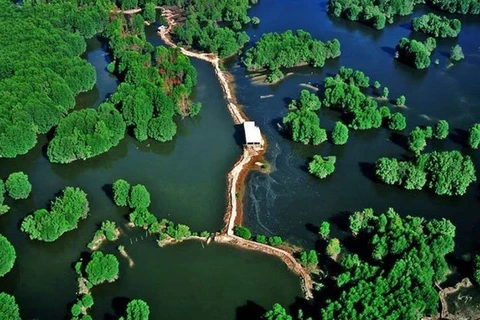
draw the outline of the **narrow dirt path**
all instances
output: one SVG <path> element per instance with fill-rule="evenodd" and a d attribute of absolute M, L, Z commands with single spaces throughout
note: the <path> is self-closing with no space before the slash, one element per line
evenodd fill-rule
<path fill-rule="evenodd" d="M 307 299 L 313 298 L 312 290 L 313 288 L 313 282 L 310 275 L 300 263 L 294 258 L 292 254 L 285 250 L 245 239 L 235 236 L 233 231 L 237 217 L 242 217 L 242 207 L 239 202 L 243 199 L 238 197 L 239 192 L 238 183 L 239 179 L 253 163 L 256 157 L 264 154 L 266 148 L 264 138 L 259 146 L 254 148 L 250 147 L 244 147 L 241 155 L 227 176 L 227 209 L 224 218 L 225 227 L 222 233 L 215 236 L 214 241 L 232 245 L 246 249 L 258 251 L 280 258 L 287 266 L 290 270 L 302 278 L 303 282 L 303 288 Z M 220 69 L 220 59 L 214 53 L 201 53 L 188 50 L 182 47 L 179 47 L 181 51 L 184 55 L 209 62 L 213 67 L 227 102 L 227 107 L 234 123 L 238 125 L 249 120 L 240 109 L 228 80 L 230 75 Z M 169 9 L 160 7 L 162 10 L 162 15 L 166 20 L 169 26 L 163 26 L 157 33 L 166 44 L 172 47 L 178 47 L 171 38 L 170 31 L 176 24 L 175 18 L 176 14 Z"/>

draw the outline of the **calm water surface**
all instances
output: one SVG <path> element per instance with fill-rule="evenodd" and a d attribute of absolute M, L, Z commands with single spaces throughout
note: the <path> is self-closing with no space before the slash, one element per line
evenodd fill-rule
<path fill-rule="evenodd" d="M 298 97 L 303 82 L 323 86 L 324 78 L 337 72 L 341 65 L 362 70 L 374 80 L 378 80 L 390 88 L 390 97 L 394 99 L 402 94 L 406 95 L 408 108 L 399 110 L 407 117 L 408 127 L 402 134 L 406 135 L 415 125 L 433 125 L 438 119 L 447 119 L 451 127 L 451 135 L 446 141 L 430 141 L 427 150 L 459 150 L 471 156 L 480 173 L 480 154 L 464 147 L 462 143 L 467 128 L 480 119 L 480 19 L 476 17 L 459 17 L 463 24 L 459 39 L 440 39 L 432 59 L 440 59 L 438 67 L 432 64 L 428 70 L 416 70 L 394 60 L 394 48 L 401 37 L 423 38 L 420 34 L 410 32 L 409 26 L 412 16 L 401 18 L 381 32 L 358 23 L 331 18 L 325 13 L 326 2 L 299 0 L 264 0 L 251 11 L 262 20 L 258 27 L 249 29 L 248 33 L 254 41 L 266 32 L 282 32 L 288 29 L 304 29 L 318 39 L 327 40 L 338 38 L 342 46 L 342 54 L 339 59 L 328 61 L 324 69 L 296 68 L 294 74 L 275 86 L 253 85 L 237 61 L 230 68 L 235 76 L 238 96 L 248 116 L 257 121 L 269 142 L 268 157 L 275 171 L 267 176 L 253 172 L 247 179 L 247 195 L 245 199 L 245 223 L 257 233 L 278 234 L 293 242 L 312 248 L 317 238 L 315 234 L 320 221 L 327 220 L 333 224 L 333 236 L 342 237 L 347 234 L 343 228 L 346 216 L 351 212 L 367 207 L 380 211 L 392 206 L 403 215 L 416 215 L 431 218 L 448 218 L 457 226 L 456 251 L 459 255 L 478 249 L 479 243 L 476 230 L 480 227 L 480 198 L 478 184 L 471 185 L 464 197 L 437 196 L 429 191 L 414 192 L 377 183 L 372 178 L 371 166 L 380 156 L 399 157 L 408 155 L 402 145 L 402 136 L 383 129 L 360 132 L 351 131 L 348 143 L 343 146 L 335 146 L 327 142 L 319 146 L 305 146 L 288 140 L 279 133 L 277 125 L 286 113 L 286 103 L 292 98 Z M 336 172 L 323 181 L 310 176 L 306 170 L 307 163 L 314 154 L 337 155 Z M 466 59 L 449 68 L 448 52 L 455 43 L 462 45 Z M 325 109 L 320 112 L 321 125 L 330 132 L 340 113 Z M 414 12 L 417 16 L 429 11 L 427 7 L 420 7 Z M 393 105 L 389 105 L 392 111 L 397 111 Z M 271 98 L 259 98 L 272 94 Z"/>
<path fill-rule="evenodd" d="M 126 234 L 119 241 L 103 248 L 118 255 L 121 263 L 120 279 L 113 284 L 100 285 L 92 291 L 95 301 L 92 314 L 97 320 L 119 312 L 119 306 L 124 309 L 124 299 L 141 298 L 150 303 L 152 319 L 192 319 L 201 314 L 204 319 L 231 319 L 267 308 L 278 301 L 288 305 L 301 295 L 299 279 L 289 272 L 280 260 L 268 256 L 217 245 L 203 247 L 199 241 L 161 249 L 157 246 L 153 238 L 125 227 L 127 210 L 115 206 L 110 198 L 110 184 L 120 177 L 134 183 L 144 183 L 152 195 L 151 211 L 159 218 L 166 218 L 189 225 L 194 231 L 217 231 L 222 227 L 225 208 L 226 174 L 241 151 L 234 138 L 235 131 L 213 71 L 209 64 L 199 61 L 193 61 L 198 73 L 198 83 L 194 99 L 203 103 L 201 115 L 193 119 L 188 118 L 178 121 L 178 135 L 173 141 L 163 144 L 150 141 L 140 143 L 127 135 L 121 143 L 107 153 L 86 161 L 80 161 L 67 165 L 50 164 L 45 154 L 48 138 L 40 136 L 38 145 L 26 155 L 12 160 L 0 159 L 0 177 L 5 178 L 13 171 L 23 171 L 28 174 L 33 187 L 32 195 L 26 200 L 6 203 L 12 207 L 10 212 L 0 218 L 0 233 L 6 236 L 17 249 L 16 265 L 8 275 L 0 279 L 0 290 L 16 295 L 23 319 L 61 319 L 69 313 L 69 303 L 74 302 L 77 285 L 73 265 L 80 257 L 101 222 L 108 219 L 116 222 Z M 67 233 L 54 243 L 32 241 L 18 229 L 26 215 L 40 208 L 47 207 L 56 194 L 66 186 L 76 186 L 86 191 L 90 204 L 90 216 L 80 223 L 78 229 Z M 96 68 L 98 81 L 94 89 L 77 97 L 77 108 L 96 107 L 116 90 L 117 80 L 104 70 L 108 62 L 104 46 L 97 40 L 90 40 L 86 57 Z M 135 267 L 129 268 L 126 260 L 117 253 L 115 247 L 122 243 L 135 261 Z"/>

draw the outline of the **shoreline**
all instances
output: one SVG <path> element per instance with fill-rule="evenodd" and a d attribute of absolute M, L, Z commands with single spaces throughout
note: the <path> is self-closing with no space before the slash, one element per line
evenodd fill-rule
<path fill-rule="evenodd" d="M 313 282 L 307 270 L 296 260 L 292 254 L 282 249 L 240 238 L 234 235 L 233 231 L 235 223 L 240 224 L 243 219 L 243 193 L 245 178 L 259 160 L 263 159 L 267 146 L 265 138 L 262 135 L 262 141 L 259 147 L 248 147 L 244 146 L 241 155 L 227 175 L 227 208 L 224 217 L 224 227 L 221 233 L 216 235 L 213 241 L 227 244 L 249 250 L 254 250 L 278 257 L 282 260 L 291 271 L 302 279 L 302 286 L 307 300 L 313 298 L 312 290 L 313 288 Z M 182 47 L 177 46 L 172 40 L 169 33 L 176 24 L 174 17 L 177 15 L 165 7 L 160 7 L 163 16 L 169 25 L 156 32 L 164 42 L 169 46 L 180 49 L 183 54 L 187 56 L 203 60 L 211 64 L 222 89 L 224 97 L 227 102 L 227 108 L 235 125 L 239 125 L 248 120 L 248 119 L 241 109 L 236 100 L 231 82 L 233 76 L 227 72 L 221 70 L 219 66 L 220 60 L 218 56 L 212 53 L 201 53 L 190 51 Z"/>

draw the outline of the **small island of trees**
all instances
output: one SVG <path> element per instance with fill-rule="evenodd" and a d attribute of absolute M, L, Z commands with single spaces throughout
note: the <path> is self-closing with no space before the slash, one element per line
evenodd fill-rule
<path fill-rule="evenodd" d="M 134 299 L 127 304 L 126 314 L 126 318 L 124 319 L 123 317 L 118 320 L 148 320 L 149 318 L 150 310 L 148 304 L 144 301 L 140 299 Z"/>
<path fill-rule="evenodd" d="M 174 3 L 180 7 L 186 9 L 186 20 L 184 24 L 177 26 L 174 31 L 176 39 L 182 44 L 186 44 L 202 51 L 216 53 L 222 58 L 229 56 L 238 52 L 250 39 L 246 33 L 242 29 L 247 23 L 257 24 L 260 22 L 258 18 L 254 20 L 248 16 L 248 10 L 250 7 L 250 0 L 222 1 L 194 0 L 181 0 Z"/>
<path fill-rule="evenodd" d="M 269 72 L 266 81 L 273 83 L 283 78 L 283 74 L 279 68 L 288 68 L 304 64 L 309 64 L 315 67 L 323 67 L 325 63 L 326 59 L 331 59 L 339 57 L 341 53 L 340 42 L 336 39 L 324 43 L 318 40 L 313 39 L 309 33 L 302 30 L 298 30 L 294 33 L 290 30 L 283 33 L 269 33 L 263 34 L 259 41 L 256 42 L 254 46 L 246 51 L 243 62 L 249 71 L 253 71 L 268 68 Z"/>
<path fill-rule="evenodd" d="M 376 175 L 382 182 L 392 185 L 398 185 L 409 190 L 421 190 L 426 186 L 434 191 L 437 195 L 461 195 L 465 194 L 467 189 L 470 184 L 476 181 L 475 168 L 471 159 L 469 156 L 463 156 L 459 151 L 449 151 L 439 152 L 436 151 L 420 155 L 416 159 L 409 161 L 398 161 L 397 159 L 381 158 L 377 160 L 375 167 Z"/>
<path fill-rule="evenodd" d="M 55 241 L 64 233 L 77 228 L 80 219 L 85 219 L 89 211 L 89 204 L 85 192 L 78 188 L 66 187 L 63 191 L 61 196 L 52 201 L 50 211 L 46 209 L 40 209 L 25 218 L 21 225 L 21 230 L 29 235 L 30 239 L 34 239 L 49 242 Z"/>
<path fill-rule="evenodd" d="M 429 13 L 413 19 L 412 22 L 412 29 L 416 31 L 422 32 L 434 37 L 457 37 L 461 30 L 461 24 L 460 20 L 456 19 L 450 19 L 446 17 L 437 15 L 433 13 Z"/>
<path fill-rule="evenodd" d="M 424 69 L 429 67 L 431 63 L 430 57 L 433 51 L 436 47 L 436 42 L 434 38 L 429 37 L 423 42 L 415 40 L 411 40 L 407 38 L 402 38 L 396 47 L 397 52 L 399 60 L 415 68 L 420 69 Z"/>

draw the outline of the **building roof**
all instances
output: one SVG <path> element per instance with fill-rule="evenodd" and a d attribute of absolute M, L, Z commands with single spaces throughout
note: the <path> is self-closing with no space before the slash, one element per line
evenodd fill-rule
<path fill-rule="evenodd" d="M 260 130 L 258 126 L 256 126 L 254 121 L 246 121 L 243 123 L 245 134 L 245 139 L 247 144 L 254 143 L 260 143 L 262 142 L 262 138 Z"/>

